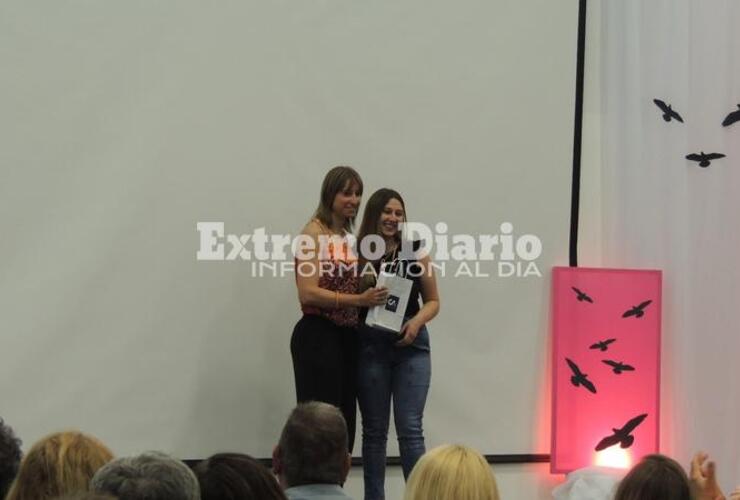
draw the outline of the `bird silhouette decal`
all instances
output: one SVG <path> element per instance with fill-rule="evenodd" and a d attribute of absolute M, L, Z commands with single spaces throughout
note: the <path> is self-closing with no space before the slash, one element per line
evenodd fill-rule
<path fill-rule="evenodd" d="M 602 362 L 612 367 L 613 372 L 618 375 L 625 371 L 633 371 L 636 369 L 632 366 L 628 365 L 621 362 L 617 362 L 612 360 L 602 360 Z"/>
<path fill-rule="evenodd" d="M 638 426 L 644 421 L 648 414 L 643 414 L 629 420 L 621 429 L 612 428 L 613 434 L 604 438 L 596 445 L 595 450 L 600 451 L 620 443 L 620 448 L 628 448 L 634 443 L 634 438 L 631 434 L 635 429 Z"/>
<path fill-rule="evenodd" d="M 686 156 L 686 159 L 698 162 L 699 167 L 705 168 L 710 166 L 712 160 L 720 159 L 725 157 L 725 155 L 720 153 L 711 153 L 705 154 L 702 150 L 699 154 L 693 153 Z"/>
<path fill-rule="evenodd" d="M 676 111 L 672 109 L 671 105 L 666 104 L 665 102 L 659 99 L 653 99 L 653 101 L 663 113 L 662 117 L 666 122 L 670 122 L 673 118 L 679 122 L 683 123 L 683 119 Z"/>
<path fill-rule="evenodd" d="M 591 345 L 588 349 L 597 349 L 603 352 L 607 351 L 610 344 L 616 341 L 616 339 L 612 338 L 611 339 L 607 339 L 603 341 L 600 341 Z"/>
<path fill-rule="evenodd" d="M 648 305 L 652 303 L 652 300 L 647 300 L 636 306 L 635 306 L 623 313 L 622 318 L 627 318 L 633 316 L 636 318 L 640 318 L 644 316 L 645 312 L 644 310 Z"/>
<path fill-rule="evenodd" d="M 573 291 L 577 294 L 577 300 L 580 302 L 586 301 L 587 302 L 592 303 L 594 302 L 592 298 L 582 291 L 575 287 L 571 287 Z"/>
<path fill-rule="evenodd" d="M 597 392 L 595 385 L 587 378 L 587 374 L 582 373 L 578 366 L 570 359 L 566 358 L 568 364 L 573 373 L 573 375 L 570 380 L 573 385 L 577 387 L 582 386 L 592 393 L 596 394 Z"/>
<path fill-rule="evenodd" d="M 738 110 L 729 113 L 725 118 L 722 123 L 722 125 L 726 127 L 729 126 L 738 121 L 740 121 L 740 104 L 737 105 L 738 109 Z"/>

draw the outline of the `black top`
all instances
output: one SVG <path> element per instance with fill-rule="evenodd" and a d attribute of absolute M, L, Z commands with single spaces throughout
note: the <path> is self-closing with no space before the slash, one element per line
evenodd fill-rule
<path fill-rule="evenodd" d="M 424 268 L 418 261 L 416 254 L 421 246 L 422 240 L 416 240 L 412 242 L 412 251 L 408 254 L 398 249 L 372 264 L 377 274 L 382 264 L 390 264 L 396 262 L 395 269 L 397 275 L 412 280 L 412 287 L 405 314 L 406 319 L 412 317 L 418 313 L 420 309 L 419 300 L 421 296 L 421 276 L 430 270 Z"/>
<path fill-rule="evenodd" d="M 418 262 L 417 254 L 422 242 L 418 241 L 412 241 L 412 250 L 409 255 L 397 250 L 377 261 L 372 263 L 377 274 L 381 265 L 398 261 L 397 267 L 393 269 L 398 275 L 412 280 L 412 288 L 404 316 L 406 321 L 420 310 L 419 300 L 421 296 L 421 277 L 424 272 L 430 272 Z M 362 308 L 360 314 L 361 318 L 360 327 L 360 336 L 361 342 L 387 342 L 394 343 L 398 341 L 398 336 L 385 331 L 372 329 L 368 330 L 364 328 L 365 320 L 368 308 Z M 412 344 L 401 348 L 404 349 L 419 349 L 425 351 L 430 351 L 429 334 L 427 328 L 423 326 Z"/>

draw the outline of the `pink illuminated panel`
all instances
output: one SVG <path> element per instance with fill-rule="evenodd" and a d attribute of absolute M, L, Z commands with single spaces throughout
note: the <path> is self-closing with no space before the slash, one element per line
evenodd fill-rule
<path fill-rule="evenodd" d="M 661 272 L 650 270 L 629 270 L 555 267 L 553 271 L 552 310 L 553 352 L 553 390 L 551 472 L 564 473 L 591 465 L 627 468 L 644 455 L 658 451 L 661 308 Z"/>

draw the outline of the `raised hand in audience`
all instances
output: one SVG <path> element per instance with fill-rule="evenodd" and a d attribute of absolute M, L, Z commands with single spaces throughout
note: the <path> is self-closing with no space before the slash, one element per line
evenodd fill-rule
<path fill-rule="evenodd" d="M 726 498 L 722 492 L 717 481 L 716 474 L 716 464 L 712 461 L 708 461 L 708 454 L 703 452 L 697 452 L 694 456 L 691 462 L 690 473 L 690 480 L 693 493 L 696 500 L 725 500 Z M 734 498 L 740 499 L 740 496 Z"/>

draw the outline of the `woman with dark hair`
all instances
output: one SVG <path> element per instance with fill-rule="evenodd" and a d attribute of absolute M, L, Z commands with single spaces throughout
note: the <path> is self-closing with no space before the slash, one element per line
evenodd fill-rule
<path fill-rule="evenodd" d="M 3 499 L 18 471 L 22 457 L 21 446 L 21 440 L 17 438 L 12 428 L 5 424 L 2 418 L 0 418 L 0 499 Z"/>
<path fill-rule="evenodd" d="M 84 492 L 86 493 L 81 493 L 69 495 L 58 497 L 54 500 L 118 500 L 116 497 L 105 494 L 98 493 L 94 492 Z"/>
<path fill-rule="evenodd" d="M 688 477 L 682 467 L 674 460 L 666 456 L 658 454 L 653 454 L 644 457 L 638 464 L 634 466 L 619 484 L 614 500 L 692 500 Z"/>
<path fill-rule="evenodd" d="M 357 351 L 356 329 L 358 322 L 358 308 L 385 303 L 387 292 L 381 289 L 368 289 L 363 294 L 358 293 L 357 259 L 352 248 L 351 233 L 362 195 L 363 185 L 359 175 L 352 167 L 340 166 L 327 172 L 322 185 L 319 205 L 310 221 L 303 229 L 296 258 L 296 283 L 303 316 L 295 326 L 291 339 L 291 352 L 293 361 L 297 402 L 322 401 L 338 407 L 342 412 L 348 426 L 349 450 L 352 450 L 355 435 Z"/>
<path fill-rule="evenodd" d="M 404 316 L 404 322 L 399 335 L 366 326 L 361 317 L 358 380 L 358 396 L 362 418 L 362 449 L 366 500 L 383 499 L 387 441 L 391 400 L 398 439 L 404 477 L 408 478 L 415 464 L 426 451 L 422 426 L 423 412 L 430 383 L 431 369 L 429 335 L 425 325 L 438 314 L 440 303 L 436 282 L 430 257 L 422 252 L 420 241 L 406 242 L 398 225 L 407 221 L 408 216 L 403 198 L 397 191 L 385 188 L 377 191 L 371 196 L 365 210 L 359 234 L 360 248 L 371 250 L 373 246 L 362 243 L 364 238 L 374 235 L 381 238 L 384 245 L 383 256 L 373 260 L 360 251 L 360 267 L 364 273 L 360 289 L 375 284 L 375 277 L 384 263 L 393 263 L 397 274 L 412 281 L 411 293 Z"/>
<path fill-rule="evenodd" d="M 266 467 L 250 456 L 237 453 L 218 453 L 200 462 L 193 470 L 197 477 L 200 487 L 201 500 L 285 500 L 286 498 L 276 479 Z"/>

